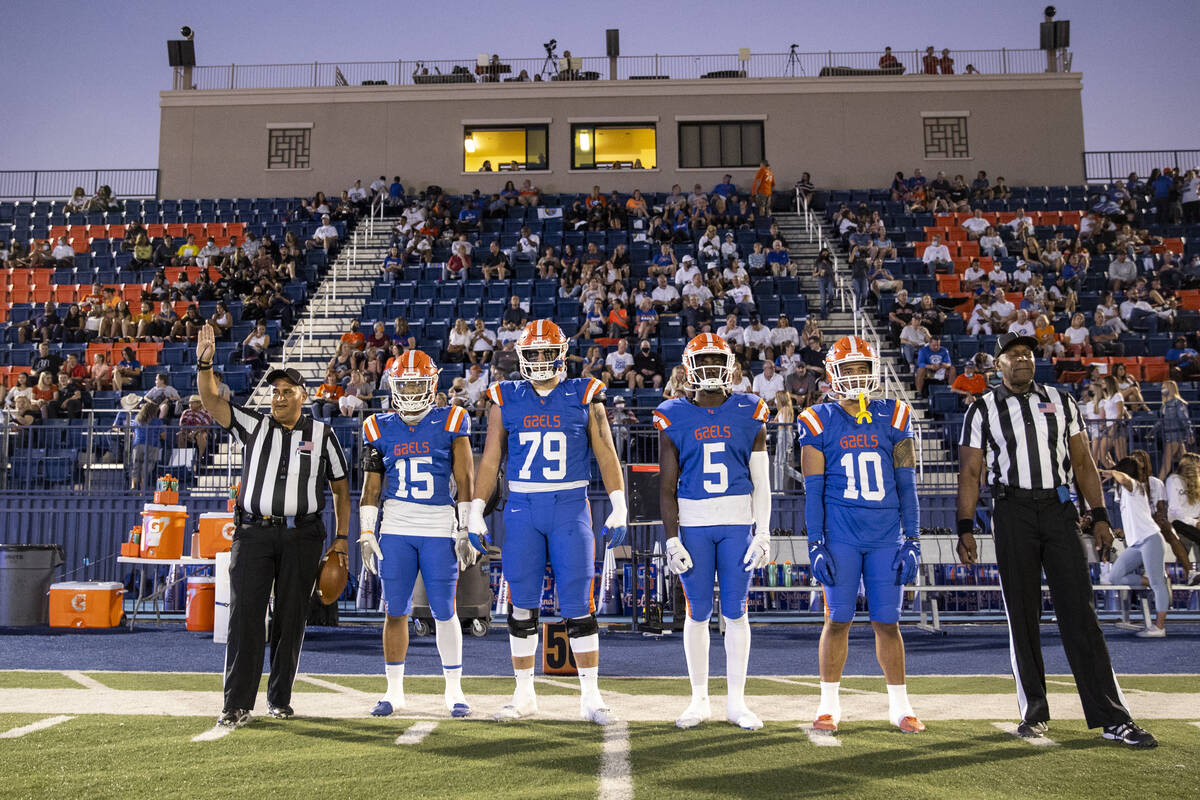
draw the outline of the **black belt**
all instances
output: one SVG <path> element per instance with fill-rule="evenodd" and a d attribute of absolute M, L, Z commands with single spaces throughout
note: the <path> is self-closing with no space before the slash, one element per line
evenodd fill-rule
<path fill-rule="evenodd" d="M 297 516 L 261 516 L 243 513 L 239 524 L 258 527 L 296 528 L 317 522 L 321 519 L 321 514 L 317 513 Z"/>
<path fill-rule="evenodd" d="M 994 499 L 1014 499 L 1036 501 L 1060 500 L 1058 489 L 1027 489 L 1000 484 L 990 487 Z"/>

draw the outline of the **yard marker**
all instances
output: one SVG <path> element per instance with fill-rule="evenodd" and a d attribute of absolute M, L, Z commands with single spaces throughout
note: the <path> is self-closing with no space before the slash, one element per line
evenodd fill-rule
<path fill-rule="evenodd" d="M 416 745 L 422 742 L 425 737 L 437 727 L 438 723 L 435 721 L 418 721 L 413 724 L 399 736 L 395 741 L 395 745 Z"/>
<path fill-rule="evenodd" d="M 820 747 L 838 747 L 842 746 L 842 742 L 834 735 L 830 733 L 822 731 L 818 731 L 809 725 L 803 724 L 799 726 L 804 730 L 809 741 L 814 745 Z"/>
<path fill-rule="evenodd" d="M 1017 735 L 1017 725 L 1012 723 L 1004 722 L 994 722 L 992 726 L 1036 747 L 1049 747 L 1058 746 L 1058 743 L 1044 736 L 1032 737 L 1031 738 L 1021 737 Z"/>
<path fill-rule="evenodd" d="M 230 734 L 235 728 L 216 725 L 214 727 L 192 738 L 192 742 L 202 742 L 218 740 Z"/>
<path fill-rule="evenodd" d="M 110 690 L 108 686 L 85 674 L 81 671 L 73 670 L 62 671 L 64 676 L 88 689 Z"/>
<path fill-rule="evenodd" d="M 630 748 L 627 722 L 618 722 L 604 728 L 604 738 L 599 780 L 598 800 L 633 800 L 633 788 L 630 761 Z"/>
<path fill-rule="evenodd" d="M 49 717 L 35 722 L 0 733 L 0 739 L 13 739 L 22 737 L 26 734 L 49 728 L 72 719 L 72 716 L 60 715 Z"/>

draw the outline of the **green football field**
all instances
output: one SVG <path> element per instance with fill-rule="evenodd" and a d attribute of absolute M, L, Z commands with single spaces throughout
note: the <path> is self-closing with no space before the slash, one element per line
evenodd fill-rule
<path fill-rule="evenodd" d="M 571 679 L 538 679 L 542 714 L 534 720 L 502 724 L 490 721 L 490 711 L 504 701 L 512 682 L 496 678 L 466 679 L 463 686 L 476 712 L 472 718 L 452 721 L 441 707 L 439 678 L 409 678 L 406 716 L 380 719 L 366 715 L 385 682 L 373 676 L 303 675 L 296 683 L 296 718 L 285 722 L 258 716 L 249 726 L 229 733 L 212 726 L 220 701 L 218 676 L 196 674 L 0 671 L 0 792 L 7 798 L 261 797 L 562 798 L 773 798 L 777 797 L 916 798 L 1075 797 L 1195 798 L 1200 795 L 1200 676 L 1125 676 L 1121 683 L 1136 717 L 1161 740 L 1159 749 L 1139 752 L 1104 741 L 1083 726 L 1070 677 L 1050 676 L 1052 723 L 1048 741 L 1033 746 L 1002 729 L 1015 721 L 1012 680 L 1003 677 L 955 676 L 913 678 L 912 703 L 929 728 L 923 735 L 904 735 L 879 719 L 887 701 L 880 679 L 848 678 L 843 685 L 843 722 L 836 738 L 807 732 L 817 693 L 815 676 L 753 678 L 748 687 L 748 703 L 767 720 L 763 730 L 746 733 L 718 720 L 684 732 L 670 722 L 686 703 L 685 679 L 633 678 L 604 680 L 610 703 L 626 721 L 605 729 L 573 720 L 578 698 Z M 713 712 L 723 710 L 723 682 L 713 681 Z"/>

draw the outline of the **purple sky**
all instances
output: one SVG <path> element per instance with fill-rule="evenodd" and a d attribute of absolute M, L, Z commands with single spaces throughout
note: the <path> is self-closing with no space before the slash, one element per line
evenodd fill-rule
<path fill-rule="evenodd" d="M 804 51 L 940 47 L 975 49 L 1036 47 L 1044 2 L 1005 0 L 980 11 L 970 2 L 769 1 L 744 5 L 730 0 L 694 0 L 688 4 L 617 0 L 600 3 L 557 2 L 560 11 L 548 11 L 545 3 L 495 3 L 452 0 L 422 4 L 392 0 L 360 0 L 347 4 L 301 0 L 285 3 L 151 1 L 104 3 L 58 0 L 6 0 L 0 32 L 0 65 L 6 78 L 0 88 L 0 169 L 35 169 L 155 167 L 159 125 L 158 92 L 170 86 L 165 43 L 184 23 L 196 30 L 197 61 L 201 65 L 456 58 L 471 60 L 477 52 L 497 52 L 506 57 L 541 57 L 543 43 L 553 37 L 577 56 L 604 55 L 604 29 L 619 27 L 623 55 L 729 53 L 746 46 L 757 52 L 784 52 L 793 41 Z M 1070 19 L 1075 70 L 1083 72 L 1086 145 L 1089 150 L 1200 148 L 1200 3 L 1195 0 L 1144 0 L 1140 3 L 1091 0 L 1058 4 L 1059 19 Z"/>

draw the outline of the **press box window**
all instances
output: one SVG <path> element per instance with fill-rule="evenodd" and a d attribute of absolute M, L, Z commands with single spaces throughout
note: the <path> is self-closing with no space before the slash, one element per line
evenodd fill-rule
<path fill-rule="evenodd" d="M 634 125 L 602 126 L 581 124 L 572 126 L 572 142 L 573 146 L 572 169 L 657 169 L 656 127 L 652 125 Z"/>
<path fill-rule="evenodd" d="M 679 122 L 679 168 L 736 168 L 757 167 L 763 158 L 764 148 L 763 121 L 732 121 L 728 122 Z"/>
<path fill-rule="evenodd" d="M 464 127 L 464 172 L 526 170 L 548 170 L 548 126 L 544 125 L 488 128 L 478 127 Z"/>

